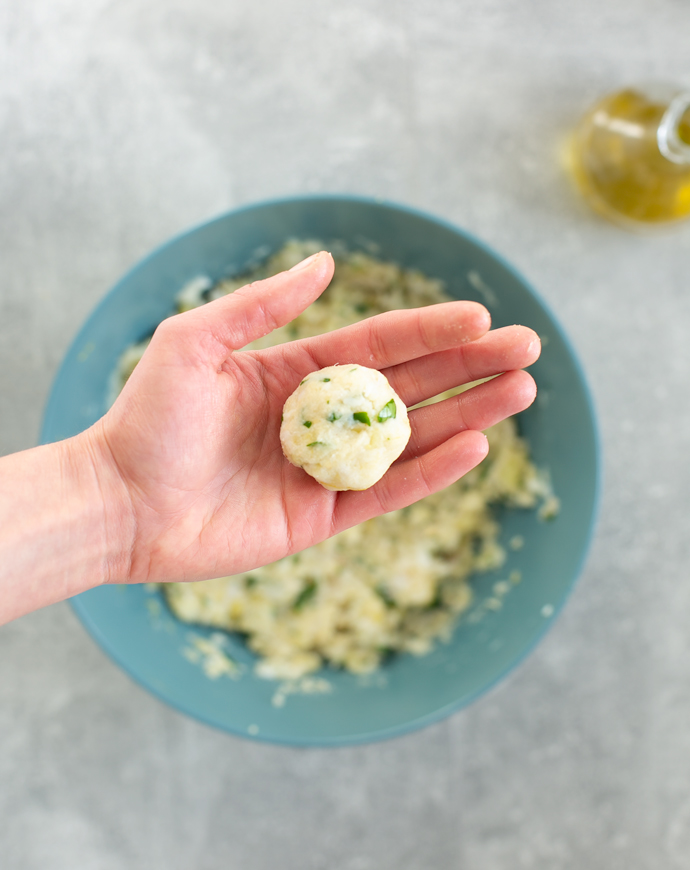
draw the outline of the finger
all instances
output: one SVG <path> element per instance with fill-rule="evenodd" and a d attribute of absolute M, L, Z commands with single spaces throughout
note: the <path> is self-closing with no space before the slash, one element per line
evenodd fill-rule
<path fill-rule="evenodd" d="M 332 533 L 336 533 L 380 514 L 405 507 L 453 483 L 477 465 L 488 454 L 488 441 L 481 432 L 469 430 L 458 434 L 426 454 L 394 464 L 375 486 L 362 492 L 344 492 L 339 494 L 334 512 Z"/>
<path fill-rule="evenodd" d="M 333 275 L 334 263 L 330 253 L 322 251 L 304 260 L 290 270 L 244 286 L 230 294 L 193 310 L 164 321 L 167 329 L 183 328 L 186 335 L 194 337 L 197 347 L 210 352 L 215 362 L 223 362 L 231 351 L 240 349 L 255 340 L 288 323 L 308 307 L 327 287 Z"/>
<path fill-rule="evenodd" d="M 490 314 L 480 303 L 465 301 L 433 304 L 424 308 L 399 310 L 384 313 L 325 335 L 305 340 L 302 345 L 309 353 L 318 368 L 339 363 L 356 363 L 380 370 L 431 353 L 445 350 L 476 340 L 487 332 L 490 326 Z"/>
<path fill-rule="evenodd" d="M 459 432 L 466 430 L 485 430 L 509 416 L 519 413 L 531 405 L 536 395 L 536 385 L 533 378 L 525 371 L 512 371 L 492 379 L 456 396 L 426 407 L 420 408 L 410 413 L 412 432 L 409 443 L 401 456 L 402 460 L 421 455 L 435 448 Z"/>
<path fill-rule="evenodd" d="M 387 369 L 385 374 L 392 387 L 409 407 L 449 389 L 503 372 L 524 368 L 532 364 L 538 359 L 541 349 L 540 337 L 531 329 L 521 326 L 510 326 L 490 331 L 481 338 L 456 348 L 430 355 Z"/>

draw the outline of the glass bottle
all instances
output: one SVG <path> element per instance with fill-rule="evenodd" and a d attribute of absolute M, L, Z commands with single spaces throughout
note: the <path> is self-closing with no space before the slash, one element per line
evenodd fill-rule
<path fill-rule="evenodd" d="M 631 228 L 674 223 L 690 216 L 690 91 L 665 86 L 630 87 L 606 96 L 587 113 L 575 131 L 573 143 L 573 163 L 576 180 L 591 205 L 606 216 Z"/>

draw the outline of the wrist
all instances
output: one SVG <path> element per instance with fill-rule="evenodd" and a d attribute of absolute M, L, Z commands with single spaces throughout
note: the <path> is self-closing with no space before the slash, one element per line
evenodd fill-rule
<path fill-rule="evenodd" d="M 83 494 L 88 510 L 87 527 L 91 528 L 94 540 L 99 542 L 97 569 L 88 588 L 104 584 L 128 582 L 131 578 L 131 567 L 135 536 L 135 523 L 130 494 L 109 448 L 104 433 L 103 424 L 101 420 L 94 426 L 77 436 L 62 443 L 66 454 L 66 467 L 76 489 Z"/>
<path fill-rule="evenodd" d="M 100 427 L 97 423 L 92 429 L 73 438 L 0 458 L 0 624 L 43 606 L 60 601 L 104 583 L 127 582 L 129 578 L 134 526 L 128 491 L 107 448 Z"/>

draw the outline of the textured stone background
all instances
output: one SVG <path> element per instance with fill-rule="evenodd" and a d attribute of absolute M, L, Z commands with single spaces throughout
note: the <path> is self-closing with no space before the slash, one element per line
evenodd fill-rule
<path fill-rule="evenodd" d="M 347 0 L 253 0 L 5 0 L 0 6 L 0 453 L 35 444 L 42 408 L 57 366 L 82 320 L 124 270 L 166 237 L 223 210 L 263 198 L 307 191 L 342 191 L 382 196 L 421 207 L 464 226 L 503 253 L 536 286 L 568 329 L 593 385 L 605 446 L 605 485 L 599 529 L 582 580 L 555 629 L 516 674 L 472 707 L 425 731 L 381 745 L 335 751 L 299 751 L 254 744 L 214 732 L 168 709 L 134 685 L 97 650 L 65 604 L 37 613 L 0 630 L 0 863 L 4 870 L 216 870 L 533 870 L 686 870 L 690 861 L 690 589 L 688 578 L 690 303 L 690 225 L 653 238 L 637 238 L 597 219 L 574 192 L 561 163 L 563 140 L 584 109 L 600 94 L 630 82 L 686 76 L 690 11 L 684 0 L 534 0 Z"/>

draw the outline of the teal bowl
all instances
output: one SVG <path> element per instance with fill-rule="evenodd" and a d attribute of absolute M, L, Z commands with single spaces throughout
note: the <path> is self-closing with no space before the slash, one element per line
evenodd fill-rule
<path fill-rule="evenodd" d="M 561 327 L 522 278 L 487 247 L 454 226 L 414 210 L 381 201 L 347 196 L 310 196 L 262 203 L 233 211 L 172 239 L 133 268 L 105 297 L 82 328 L 60 368 L 46 408 L 41 438 L 43 444 L 75 435 L 95 422 L 106 410 L 110 376 L 123 349 L 149 333 L 173 308 L 174 296 L 187 281 L 202 273 L 215 279 L 244 270 L 292 238 L 317 238 L 327 246 L 342 241 L 351 249 L 375 247 L 378 255 L 442 279 L 453 297 L 482 301 L 490 309 L 495 327 L 519 322 L 533 327 L 544 340 L 542 358 L 531 368 L 539 388 L 539 399 L 519 419 L 537 465 L 548 470 L 562 509 L 556 518 L 546 523 L 531 512 L 505 510 L 501 517 L 504 544 L 519 534 L 525 542 L 520 551 L 509 550 L 508 563 L 501 571 L 477 576 L 473 581 L 477 607 L 460 620 L 451 640 L 424 657 L 399 654 L 368 678 L 326 669 L 312 688 L 329 687 L 328 692 L 285 694 L 278 684 L 258 678 L 252 673 L 253 656 L 238 636 L 222 635 L 225 650 L 238 665 L 238 674 L 210 679 L 194 659 L 195 642 L 213 632 L 181 623 L 171 615 L 157 591 L 141 585 L 100 587 L 73 598 L 73 608 L 92 637 L 118 665 L 150 692 L 184 713 L 231 733 L 269 742 L 303 746 L 347 745 L 393 737 L 430 724 L 469 704 L 514 668 L 543 636 L 563 605 L 581 569 L 592 533 L 599 481 L 598 442 L 592 403 L 580 365 Z M 524 578 L 504 599 L 500 610 L 481 609 L 496 582 L 514 570 Z"/>

